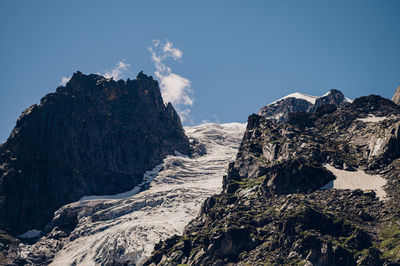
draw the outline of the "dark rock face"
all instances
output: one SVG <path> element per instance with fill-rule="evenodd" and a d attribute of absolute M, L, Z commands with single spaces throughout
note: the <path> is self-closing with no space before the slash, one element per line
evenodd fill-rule
<path fill-rule="evenodd" d="M 300 98 L 302 94 L 297 94 L 300 96 L 292 97 L 289 95 L 284 98 L 277 101 L 268 105 L 264 106 L 259 110 L 258 115 L 262 116 L 266 118 L 271 119 L 277 122 L 287 122 L 291 113 L 302 112 L 316 112 L 317 109 L 325 105 L 332 105 L 336 107 L 340 107 L 349 104 L 349 101 L 345 97 L 342 92 L 333 89 L 325 95 L 320 97 L 316 97 L 305 95 L 304 94 L 305 98 Z M 315 101 L 311 102 L 305 99 L 312 99 Z"/>
<path fill-rule="evenodd" d="M 319 117 L 325 114 L 329 114 L 335 112 L 337 110 L 337 106 L 335 104 L 331 104 L 329 103 L 320 106 L 316 108 L 315 112 L 318 117 Z"/>
<path fill-rule="evenodd" d="M 247 127 L 235 161 L 229 165 L 228 172 L 223 181 L 223 192 L 210 198 L 204 202 L 199 216 L 187 225 L 182 236 L 159 243 L 145 265 L 174 265 L 178 264 L 203 265 L 400 265 L 400 212 L 398 208 L 400 201 L 400 161 L 398 129 L 400 124 L 400 107 L 388 100 L 376 95 L 357 98 L 353 103 L 338 108 L 330 100 L 317 108 L 314 113 L 298 112 L 289 119 L 289 123 L 278 123 L 254 114 L 249 117 Z M 336 177 L 325 167 L 325 163 L 347 171 L 364 170 L 370 174 L 379 174 L 387 180 L 387 200 L 377 199 L 374 191 L 350 190 L 320 190 L 321 185 Z M 226 247 L 232 247 L 231 252 L 222 256 L 216 255 L 222 238 Z M 239 237 L 244 243 L 236 242 Z"/>
<path fill-rule="evenodd" d="M 56 93 L 51 93 L 42 98 L 40 104 L 31 106 L 22 113 L 14 129 L 8 139 L 0 148 L 0 227 L 13 234 L 19 234 L 33 228 L 40 229 L 52 218 L 53 212 L 66 203 L 78 200 L 85 195 L 93 195 L 114 194 L 129 190 L 141 182 L 144 172 L 159 164 L 165 156 L 176 151 L 189 155 L 189 142 L 184 133 L 179 117 L 170 103 L 165 107 L 157 82 L 141 72 L 135 80 L 119 81 L 110 80 L 98 75 L 86 75 L 76 72 L 65 87 L 58 87 Z"/>
<path fill-rule="evenodd" d="M 327 95 L 323 96 L 320 97 L 316 99 L 315 104 L 311 107 L 309 111 L 312 112 L 313 112 L 319 107 L 327 104 L 331 104 L 337 107 L 341 106 L 348 103 L 343 93 L 338 90 L 336 90 L 332 89 Z"/>
<path fill-rule="evenodd" d="M 263 107 L 259 110 L 258 115 L 272 119 L 275 121 L 282 122 L 287 120 L 289 113 L 296 112 L 306 112 L 311 108 L 313 104 L 303 99 L 294 98 L 290 97 L 280 100 L 277 102 Z"/>
<path fill-rule="evenodd" d="M 335 179 L 335 176 L 321 165 L 315 162 L 302 160 L 289 160 L 282 163 L 278 163 L 265 170 L 266 172 L 266 177 L 263 182 L 263 188 L 266 190 L 276 194 L 280 194 L 303 193 L 312 192 L 318 189 L 330 181 Z"/>

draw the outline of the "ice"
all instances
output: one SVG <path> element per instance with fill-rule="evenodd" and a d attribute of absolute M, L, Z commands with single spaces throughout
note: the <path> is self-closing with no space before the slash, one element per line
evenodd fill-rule
<path fill-rule="evenodd" d="M 136 194 L 136 190 L 127 192 L 112 196 L 92 196 L 81 199 L 82 201 L 70 204 L 62 208 L 82 208 L 77 226 L 71 234 L 69 239 L 63 247 L 55 256 L 52 265 L 102 265 L 123 263 L 128 260 L 138 264 L 153 251 L 154 244 L 175 234 L 181 234 L 184 228 L 198 213 L 202 202 L 209 196 L 220 192 L 222 188 L 222 177 L 226 172 L 229 161 L 233 160 L 241 141 L 246 125 L 237 123 L 227 124 L 208 124 L 192 127 L 185 127 L 186 134 L 191 138 L 195 138 L 206 147 L 207 154 L 196 158 L 190 158 L 179 154 L 168 156 L 161 165 L 146 173 L 149 184 L 149 188 Z"/>

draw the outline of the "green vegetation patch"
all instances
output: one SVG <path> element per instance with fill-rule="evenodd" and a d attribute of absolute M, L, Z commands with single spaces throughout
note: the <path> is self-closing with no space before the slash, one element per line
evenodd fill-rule
<path fill-rule="evenodd" d="M 381 234 L 381 242 L 380 246 L 382 253 L 383 251 L 382 258 L 392 260 L 396 261 L 400 259 L 400 227 L 397 221 L 391 221 L 387 226 L 382 229 Z"/>
<path fill-rule="evenodd" d="M 244 178 L 240 180 L 234 181 L 235 183 L 239 185 L 240 188 L 245 188 L 254 187 L 259 185 L 263 183 L 266 177 L 266 175 L 264 175 L 257 178 Z"/>

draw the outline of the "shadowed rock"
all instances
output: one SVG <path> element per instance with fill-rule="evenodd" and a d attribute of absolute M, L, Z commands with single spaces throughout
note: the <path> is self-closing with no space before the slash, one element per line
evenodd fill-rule
<path fill-rule="evenodd" d="M 161 162 L 164 157 L 177 151 L 184 154 L 189 154 L 189 142 L 184 133 L 179 117 L 171 104 L 164 104 L 157 81 L 141 72 L 135 80 L 117 81 L 97 75 L 85 75 L 77 71 L 65 87 L 58 87 L 55 93 L 51 93 L 42 98 L 40 104 L 36 104 L 23 111 L 8 139 L 0 148 L 0 227 L 14 234 L 19 234 L 33 228 L 40 229 L 52 218 L 53 212 L 63 205 L 77 200 L 86 195 L 95 195 L 114 194 L 129 190 L 142 181 L 143 173 Z"/>

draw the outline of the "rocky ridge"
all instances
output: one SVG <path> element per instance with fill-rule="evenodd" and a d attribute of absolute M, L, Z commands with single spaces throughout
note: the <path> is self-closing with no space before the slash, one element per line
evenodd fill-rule
<path fill-rule="evenodd" d="M 287 123 L 279 123 L 258 115 L 251 115 L 248 120 L 247 128 L 235 161 L 229 165 L 228 175 L 224 177 L 223 192 L 206 200 L 199 216 L 187 225 L 182 236 L 175 236 L 157 244 L 152 255 L 144 265 L 175 265 L 179 264 L 202 265 L 400 265 L 400 213 L 397 207 L 400 203 L 400 148 L 400 107 L 391 101 L 375 95 L 370 95 L 338 108 L 333 104 L 321 105 L 313 112 L 300 112 L 288 114 Z M 357 169 L 371 175 L 379 175 L 388 182 L 384 188 L 387 193 L 386 198 L 377 198 L 374 190 L 342 190 L 336 189 L 320 190 L 321 186 L 337 177 L 323 165 L 328 165 L 353 173 Z"/>
<path fill-rule="evenodd" d="M 271 119 L 278 122 L 286 122 L 288 119 L 290 113 L 299 112 L 313 112 L 319 107 L 327 104 L 331 104 L 337 107 L 345 105 L 352 101 L 348 99 L 340 91 L 332 89 L 324 95 L 319 97 L 307 95 L 300 93 L 293 93 L 286 96 L 274 102 L 260 108 L 258 115 Z"/>
<path fill-rule="evenodd" d="M 54 211 L 66 204 L 77 200 L 86 195 L 95 195 L 114 194 L 131 189 L 142 181 L 144 172 L 160 164 L 165 157 L 178 151 L 183 154 L 190 154 L 189 141 L 185 134 L 179 117 L 171 104 L 164 104 L 157 81 L 141 72 L 135 80 L 117 81 L 97 75 L 86 75 L 76 71 L 65 87 L 58 87 L 55 93 L 51 93 L 42 98 L 40 103 L 27 108 L 21 115 L 7 141 L 0 146 L 0 228 L 15 236 L 32 229 L 42 229 L 52 218 Z"/>

